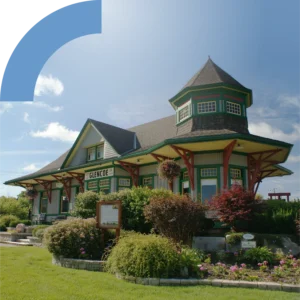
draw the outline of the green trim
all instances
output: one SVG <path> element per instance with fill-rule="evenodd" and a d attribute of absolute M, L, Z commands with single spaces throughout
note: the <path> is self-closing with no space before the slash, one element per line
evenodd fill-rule
<path fill-rule="evenodd" d="M 119 176 L 115 176 L 117 182 L 116 183 L 116 192 L 120 191 L 119 190 L 120 185 L 119 184 L 119 179 L 129 179 L 130 181 L 130 185 L 129 187 L 127 186 L 120 186 L 125 188 L 131 188 L 132 186 L 132 178 L 129 176 L 123 176 L 119 175 L 121 176 L 117 175 Z"/>
<path fill-rule="evenodd" d="M 88 148 L 86 148 L 86 162 L 99 161 L 103 160 L 104 159 L 104 155 L 103 158 L 97 158 L 97 150 L 98 146 L 103 145 L 103 156 L 104 154 L 104 143 L 102 143 L 104 142 L 100 143 Z M 95 148 L 95 159 L 89 160 L 88 159 L 88 151 L 93 148 L 94 148 Z"/>
<path fill-rule="evenodd" d="M 101 178 L 95 179 L 93 179 L 85 181 L 85 191 L 95 191 L 96 189 L 88 189 L 87 183 L 91 181 L 95 181 L 97 182 L 97 193 L 101 192 L 100 191 L 99 181 L 102 180 L 108 179 L 109 181 L 109 185 L 107 186 L 109 189 L 109 193 L 111 193 L 111 179 L 114 177 L 112 176 L 108 177 Z"/>
<path fill-rule="evenodd" d="M 220 170 L 222 165 L 220 164 L 212 164 L 208 165 L 205 165 L 197 166 L 197 191 L 198 195 L 200 195 L 201 202 L 203 202 L 202 196 L 201 181 L 203 179 L 217 179 L 217 183 L 216 192 L 218 193 L 221 189 L 221 172 Z M 201 169 L 205 169 L 207 168 L 216 168 L 217 170 L 217 176 L 215 177 L 211 176 L 207 177 L 208 176 L 202 177 L 201 174 Z"/>
<path fill-rule="evenodd" d="M 48 209 L 48 204 L 49 200 L 47 196 L 47 198 L 42 198 L 42 196 L 45 191 L 43 190 L 38 192 L 40 193 L 39 198 L 38 210 L 39 214 L 44 213 L 48 214 L 47 213 Z M 43 199 L 47 199 L 46 206 L 46 212 L 41 212 L 41 206 L 42 202 L 40 201 Z"/>
<path fill-rule="evenodd" d="M 155 187 L 155 183 L 154 178 L 157 174 L 153 173 L 152 174 L 148 174 L 139 176 L 139 185 L 142 186 L 147 186 L 152 188 L 153 189 L 158 187 Z M 151 177 L 152 179 L 152 185 L 143 185 L 143 179 L 148 177 Z"/>
<path fill-rule="evenodd" d="M 62 169 L 66 166 L 65 165 L 70 157 L 77 144 L 78 143 L 86 128 L 86 127 L 92 122 L 88 119 L 84 125 L 78 136 L 75 141 L 68 153 L 63 163 L 62 164 L 60 169 Z"/>
<path fill-rule="evenodd" d="M 247 98 L 246 100 L 247 106 L 247 108 L 251 106 L 253 104 L 252 95 L 252 90 L 248 89 L 249 88 L 241 87 L 224 83 L 219 83 L 215 84 L 211 84 L 198 86 L 187 87 L 183 89 L 173 97 L 169 100 L 174 109 L 177 105 L 176 102 L 180 100 L 183 97 L 190 93 L 195 92 L 202 92 L 207 94 L 208 90 L 221 89 L 229 90 L 231 89 L 237 92 L 244 94 L 246 94 Z"/>

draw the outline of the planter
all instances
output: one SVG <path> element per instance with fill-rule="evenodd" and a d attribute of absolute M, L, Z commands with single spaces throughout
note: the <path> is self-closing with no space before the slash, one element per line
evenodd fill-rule
<path fill-rule="evenodd" d="M 32 234 L 32 233 L 34 226 L 27 226 L 25 230 L 26 230 L 26 233 L 31 234 Z"/>
<path fill-rule="evenodd" d="M 92 271 L 103 272 L 103 268 L 105 263 L 105 261 L 87 260 L 79 259 L 75 259 L 65 258 L 61 256 L 59 257 L 53 255 L 52 260 L 52 264 L 63 267 L 75 269 L 79 269 L 83 270 Z"/>

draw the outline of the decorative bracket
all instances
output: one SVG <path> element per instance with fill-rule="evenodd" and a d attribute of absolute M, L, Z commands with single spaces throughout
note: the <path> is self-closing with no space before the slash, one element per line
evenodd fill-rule
<path fill-rule="evenodd" d="M 267 168 L 275 164 L 279 163 L 279 161 L 274 160 L 270 160 L 270 158 L 279 152 L 283 150 L 281 149 L 277 149 L 273 150 L 270 150 L 258 152 L 250 153 L 248 155 L 248 187 L 251 192 L 255 195 L 257 192 L 260 183 L 261 183 L 262 179 L 266 177 L 274 172 L 273 170 L 268 170 Z M 263 163 L 267 163 L 268 164 L 263 167 Z M 268 174 L 263 174 L 266 173 Z"/>
<path fill-rule="evenodd" d="M 72 181 L 72 177 L 67 177 L 65 178 L 61 176 L 56 175 L 52 175 L 52 177 L 53 177 L 59 182 L 63 184 L 64 191 L 66 194 L 68 201 L 69 203 L 71 200 L 71 189 Z"/>
<path fill-rule="evenodd" d="M 189 179 L 191 185 L 191 189 L 193 190 L 195 189 L 194 180 L 194 155 L 192 151 L 182 148 L 172 145 L 170 145 L 173 150 L 183 159 L 184 163 L 187 168 Z"/>
<path fill-rule="evenodd" d="M 233 140 L 232 142 L 227 145 L 224 149 L 223 154 L 223 189 L 226 189 L 228 186 L 228 177 L 229 161 L 233 150 L 237 141 L 238 140 Z"/>
<path fill-rule="evenodd" d="M 158 163 L 159 161 L 159 163 L 167 159 L 170 159 L 167 157 L 162 155 L 151 153 L 151 154 Z"/>
<path fill-rule="evenodd" d="M 35 179 L 36 182 L 42 186 L 45 190 L 46 191 L 49 203 L 51 203 L 52 195 L 52 184 L 53 182 L 51 181 L 39 179 Z"/>
<path fill-rule="evenodd" d="M 66 172 L 71 176 L 78 181 L 80 186 L 79 190 L 82 194 L 84 191 L 84 174 L 73 172 Z"/>
<path fill-rule="evenodd" d="M 134 164 L 126 162 L 120 161 L 117 162 L 130 174 L 130 175 L 132 179 L 133 185 L 137 187 L 139 183 L 139 165 Z"/>

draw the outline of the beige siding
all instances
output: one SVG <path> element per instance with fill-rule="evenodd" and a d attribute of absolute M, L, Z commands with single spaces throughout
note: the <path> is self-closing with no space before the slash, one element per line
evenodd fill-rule
<path fill-rule="evenodd" d="M 241 166 L 247 167 L 247 156 L 242 155 L 232 154 L 230 159 L 229 164 Z"/>
<path fill-rule="evenodd" d="M 152 165 L 151 165 L 143 167 L 140 168 L 139 172 L 141 176 L 151 174 L 156 174 L 157 172 L 157 170 L 158 164 L 154 164 Z"/>
<path fill-rule="evenodd" d="M 114 157 L 119 156 L 118 154 L 108 142 L 105 142 L 104 145 L 104 159 L 110 158 Z"/>
<path fill-rule="evenodd" d="M 129 173 L 125 170 L 118 167 L 115 167 L 114 172 L 116 173 L 113 173 L 117 176 L 130 176 Z"/>
<path fill-rule="evenodd" d="M 195 165 L 203 165 L 218 164 L 222 164 L 223 162 L 223 154 L 221 153 L 209 153 L 207 154 L 199 154 L 195 155 L 194 160 Z"/>

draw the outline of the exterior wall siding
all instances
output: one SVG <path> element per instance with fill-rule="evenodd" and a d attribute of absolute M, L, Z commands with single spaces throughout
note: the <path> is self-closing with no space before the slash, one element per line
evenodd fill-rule
<path fill-rule="evenodd" d="M 232 154 L 230 159 L 229 164 L 236 165 L 240 166 L 247 167 L 247 156 L 235 154 Z"/>
<path fill-rule="evenodd" d="M 207 165 L 218 164 L 222 164 L 223 162 L 223 153 L 221 152 L 219 153 L 211 153 L 199 154 L 195 155 L 194 160 L 195 165 Z"/>
<path fill-rule="evenodd" d="M 106 143 L 105 141 L 104 146 L 104 159 L 106 159 L 114 157 L 119 156 L 118 154 L 107 141 Z"/>

